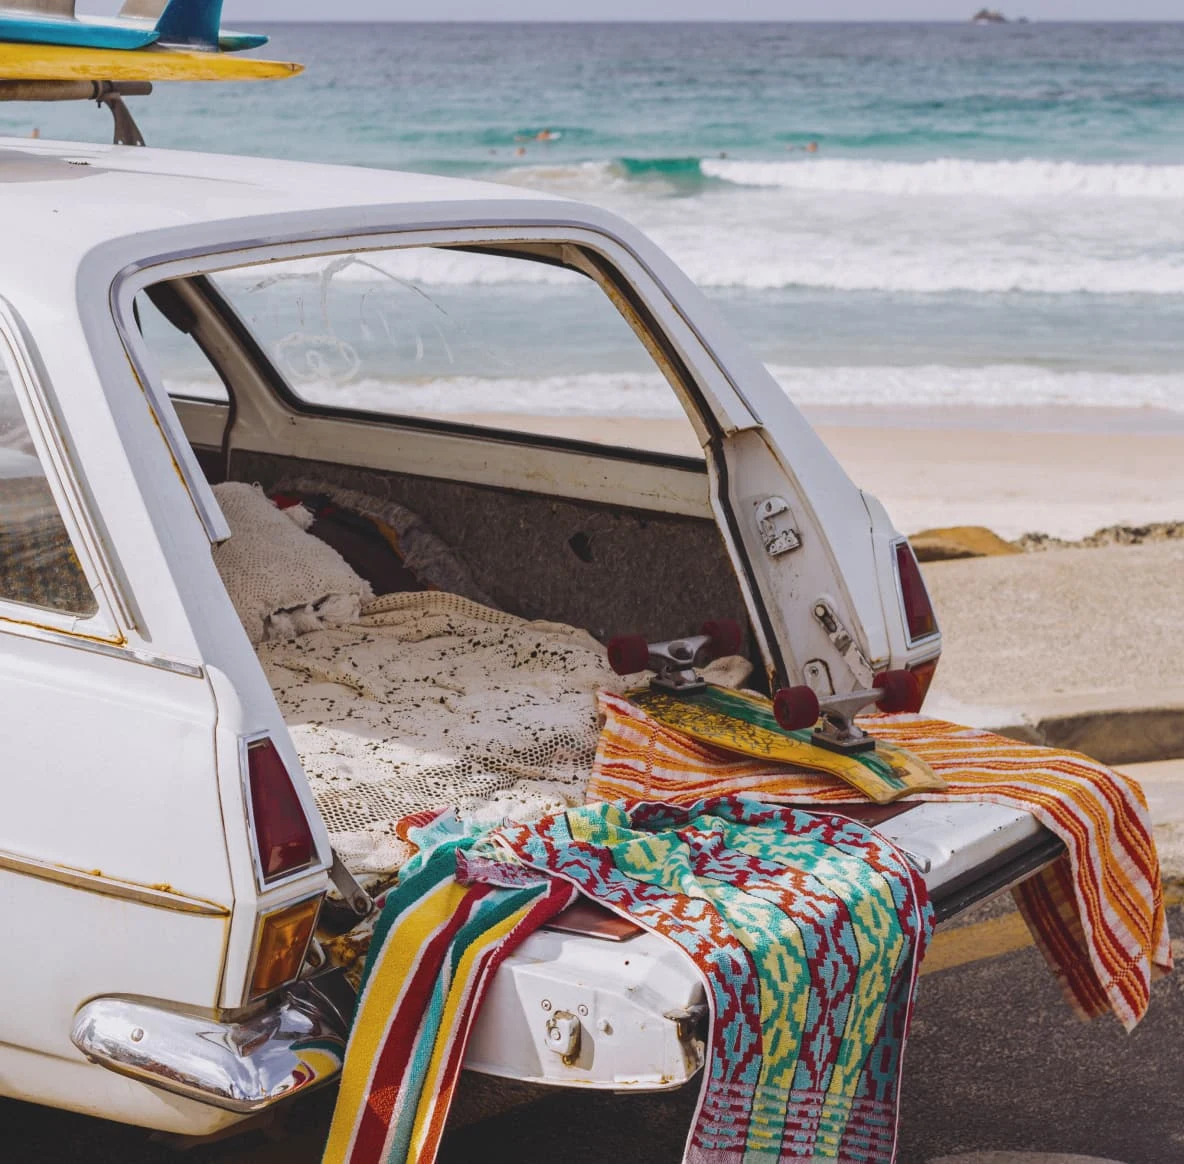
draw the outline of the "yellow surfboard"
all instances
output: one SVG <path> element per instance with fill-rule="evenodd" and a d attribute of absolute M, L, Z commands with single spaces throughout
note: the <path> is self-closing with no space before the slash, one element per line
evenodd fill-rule
<path fill-rule="evenodd" d="M 81 48 L 66 46 L 0 42 L 0 80 L 133 81 L 210 81 L 239 82 L 285 78 L 303 72 L 303 64 L 243 57 L 223 53 L 182 51 L 153 46 L 133 51 Z"/>

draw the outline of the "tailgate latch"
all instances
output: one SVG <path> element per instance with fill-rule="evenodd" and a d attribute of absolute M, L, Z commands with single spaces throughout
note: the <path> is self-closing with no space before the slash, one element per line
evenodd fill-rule
<path fill-rule="evenodd" d="M 578 1057 L 580 1047 L 581 1023 L 577 1016 L 566 1010 L 558 1010 L 548 1017 L 546 1024 L 546 1044 L 549 1050 L 560 1056 L 565 1065 L 571 1066 Z"/>

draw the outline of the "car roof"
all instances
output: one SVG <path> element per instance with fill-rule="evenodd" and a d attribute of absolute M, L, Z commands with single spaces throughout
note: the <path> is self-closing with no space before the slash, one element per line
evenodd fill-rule
<path fill-rule="evenodd" d="M 556 203 L 564 200 L 516 186 L 387 170 L 149 148 L 0 138 L 0 266 L 39 254 L 50 245 L 60 260 L 68 253 L 78 257 L 110 240 L 149 231 L 290 212 L 337 210 L 360 206 L 442 203 L 518 202 Z"/>

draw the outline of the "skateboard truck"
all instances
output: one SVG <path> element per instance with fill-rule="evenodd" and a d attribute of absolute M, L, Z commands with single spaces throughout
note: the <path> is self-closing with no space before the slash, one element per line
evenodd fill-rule
<path fill-rule="evenodd" d="M 625 635 L 614 637 L 608 644 L 609 664 L 617 674 L 628 675 L 647 670 L 656 672 L 650 687 L 686 694 L 704 690 L 708 684 L 696 670 L 715 659 L 737 653 L 743 643 L 743 631 L 735 620 L 721 619 L 704 622 L 699 635 L 650 644 L 643 635 Z"/>
<path fill-rule="evenodd" d="M 914 712 L 919 710 L 921 699 L 919 682 L 913 672 L 896 670 L 883 673 L 875 678 L 873 687 L 837 695 L 819 696 L 809 686 L 785 687 L 776 693 L 773 700 L 774 715 L 779 725 L 787 731 L 801 730 L 816 724 L 811 742 L 829 750 L 846 754 L 857 754 L 875 749 L 875 739 L 855 723 L 855 717 L 872 703 L 886 713 Z"/>

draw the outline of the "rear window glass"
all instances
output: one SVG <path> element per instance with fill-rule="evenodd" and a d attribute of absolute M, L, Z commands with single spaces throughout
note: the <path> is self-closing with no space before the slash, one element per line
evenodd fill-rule
<path fill-rule="evenodd" d="M 269 357 L 295 397 L 318 408 L 430 419 L 702 458 L 702 449 L 665 369 L 601 287 L 585 274 L 528 258 L 445 248 L 411 247 L 359 254 L 281 261 L 221 273 L 214 281 Z M 171 393 L 183 377 L 173 372 Z"/>

